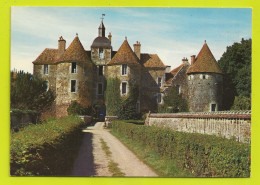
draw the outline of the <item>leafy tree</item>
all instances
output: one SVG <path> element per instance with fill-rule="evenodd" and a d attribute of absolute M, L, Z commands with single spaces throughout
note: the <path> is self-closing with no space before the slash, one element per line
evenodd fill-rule
<path fill-rule="evenodd" d="M 25 73 L 21 71 L 17 73 L 15 72 L 11 72 L 11 108 L 35 110 L 39 112 L 43 111 L 49 108 L 54 100 L 54 95 L 52 91 L 50 90 L 47 91 L 47 86 L 44 80 L 33 76 L 33 75 L 29 73 Z"/>
<path fill-rule="evenodd" d="M 227 49 L 222 56 L 218 62 L 219 65 L 224 74 L 224 78 L 223 89 L 224 93 L 223 102 L 223 108 L 226 109 L 230 109 L 233 104 L 236 95 L 237 96 L 244 96 L 250 98 L 251 96 L 251 44 L 252 40 L 250 39 L 246 40 L 242 39 L 240 43 L 235 43 L 231 46 L 228 46 Z"/>
<path fill-rule="evenodd" d="M 243 96 L 239 95 L 241 96 L 236 96 L 234 102 L 234 104 L 231 109 L 234 110 L 250 110 L 251 108 L 251 99 L 247 97 Z"/>
<path fill-rule="evenodd" d="M 178 95 L 176 86 L 173 85 L 169 90 L 168 94 L 163 98 L 164 102 L 164 104 L 162 106 L 158 107 L 158 112 L 165 113 L 170 113 L 183 112 L 187 112 L 188 110 L 188 105 L 187 101 L 183 98 L 182 99 L 182 94 L 179 94 Z"/>
<path fill-rule="evenodd" d="M 109 116 L 118 116 L 120 112 L 121 103 L 120 94 L 120 83 L 118 79 L 116 78 L 109 78 L 107 81 L 107 87 L 105 93 L 105 98 L 106 110 L 106 114 Z"/>

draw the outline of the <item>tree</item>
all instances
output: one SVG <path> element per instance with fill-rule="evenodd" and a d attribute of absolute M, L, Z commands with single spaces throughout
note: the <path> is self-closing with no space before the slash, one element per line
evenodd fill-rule
<path fill-rule="evenodd" d="M 218 62 L 219 65 L 224 74 L 224 78 L 223 89 L 224 93 L 223 102 L 223 108 L 226 109 L 230 109 L 233 104 L 236 95 L 237 96 L 244 96 L 250 98 L 251 98 L 251 45 L 252 39 L 244 40 L 243 37 L 240 43 L 235 43 L 231 46 L 228 46 L 227 49 L 222 56 Z"/>
<path fill-rule="evenodd" d="M 158 107 L 158 112 L 165 113 L 170 113 L 183 112 L 187 112 L 188 110 L 188 105 L 187 101 L 183 98 L 182 99 L 182 94 L 179 94 L 178 95 L 176 86 L 173 85 L 169 90 L 168 94 L 163 98 L 164 102 L 164 104 L 162 106 Z"/>
<path fill-rule="evenodd" d="M 21 71 L 17 73 L 15 72 L 11 72 L 11 108 L 24 109 L 31 110 L 35 110 L 39 112 L 44 111 L 44 110 L 49 108 L 54 100 L 54 95 L 52 91 L 50 90 L 47 91 L 47 86 L 44 80 L 33 76 L 33 75 L 29 73 L 25 73 Z"/>
<path fill-rule="evenodd" d="M 234 102 L 234 104 L 231 109 L 234 110 L 250 110 L 251 108 L 251 99 L 247 97 L 243 96 L 239 95 L 241 96 L 236 96 Z"/>

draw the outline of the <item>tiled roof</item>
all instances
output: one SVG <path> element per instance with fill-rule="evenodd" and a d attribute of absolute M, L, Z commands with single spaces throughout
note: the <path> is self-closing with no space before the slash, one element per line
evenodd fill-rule
<path fill-rule="evenodd" d="M 88 56 L 86 51 L 84 49 L 78 37 L 76 36 L 70 45 L 66 50 L 59 60 L 58 61 L 58 62 L 73 61 L 84 62 L 89 61 L 90 63 L 90 60 Z"/>
<path fill-rule="evenodd" d="M 138 58 L 131 48 L 126 39 L 123 43 L 117 52 L 114 56 L 107 64 L 108 65 L 126 64 L 140 64 Z"/>
<path fill-rule="evenodd" d="M 47 48 L 36 58 L 37 59 L 32 62 L 35 64 L 55 64 L 57 58 L 58 50 L 59 49 L 51 49 Z"/>
<path fill-rule="evenodd" d="M 146 54 L 141 54 L 140 60 L 144 67 L 149 68 L 166 68 L 166 67 L 161 60 L 157 54 L 148 54 L 144 53 Z"/>
<path fill-rule="evenodd" d="M 171 84 L 171 82 L 173 78 L 179 71 L 184 65 L 185 64 L 181 64 L 181 65 L 177 67 L 171 71 L 169 72 L 171 73 L 166 73 L 166 84 Z"/>
<path fill-rule="evenodd" d="M 205 42 L 195 61 L 193 65 L 191 65 L 187 72 L 188 73 L 199 73 L 203 72 L 212 73 L 217 73 L 222 74 L 222 72 L 217 63 L 206 42 Z"/>

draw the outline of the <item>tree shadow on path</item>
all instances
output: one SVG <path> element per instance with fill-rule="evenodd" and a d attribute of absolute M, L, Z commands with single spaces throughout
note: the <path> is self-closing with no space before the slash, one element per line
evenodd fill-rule
<path fill-rule="evenodd" d="M 93 152 L 93 148 L 92 144 L 93 134 L 88 132 L 84 132 L 83 141 L 78 153 L 78 157 L 76 159 L 74 163 L 73 168 L 71 175 L 72 176 L 94 176 L 96 175 L 95 168 Z"/>

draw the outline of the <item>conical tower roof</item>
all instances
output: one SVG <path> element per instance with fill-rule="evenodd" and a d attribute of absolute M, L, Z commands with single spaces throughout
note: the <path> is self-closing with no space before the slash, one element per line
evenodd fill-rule
<path fill-rule="evenodd" d="M 73 61 L 86 62 L 90 62 L 90 60 L 79 39 L 78 36 L 76 36 L 70 45 L 63 54 L 58 62 Z"/>
<path fill-rule="evenodd" d="M 140 64 L 140 63 L 138 58 L 131 48 L 127 40 L 125 39 L 123 43 L 116 54 L 115 55 L 108 63 L 108 65 L 112 65 L 125 64 Z"/>
<path fill-rule="evenodd" d="M 218 65 L 216 60 L 210 50 L 206 42 L 206 40 L 196 59 L 194 63 L 194 64 L 191 65 L 187 72 L 188 74 L 191 73 L 214 73 L 223 74 L 223 73 Z"/>

